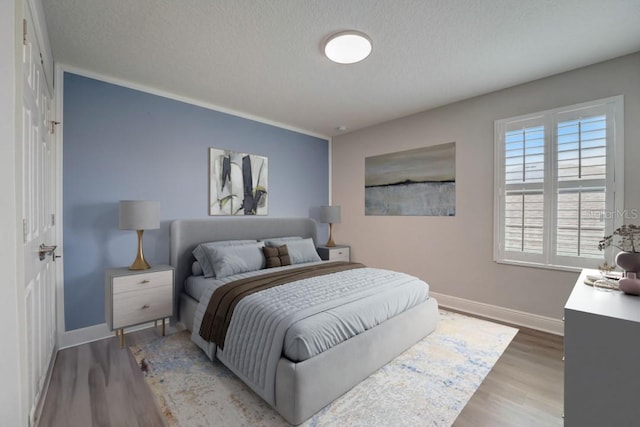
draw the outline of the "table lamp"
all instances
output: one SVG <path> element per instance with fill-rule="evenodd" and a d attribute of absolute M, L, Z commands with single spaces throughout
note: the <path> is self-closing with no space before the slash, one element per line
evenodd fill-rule
<path fill-rule="evenodd" d="M 328 247 L 334 247 L 336 246 L 332 236 L 332 225 L 335 223 L 340 223 L 341 216 L 340 213 L 340 206 L 320 206 L 320 223 L 329 223 L 329 238 L 325 246 Z"/>
<path fill-rule="evenodd" d="M 119 228 L 125 230 L 136 230 L 138 238 L 138 246 L 137 255 L 134 261 L 129 268 L 131 270 L 142 270 L 149 269 L 150 266 L 144 257 L 142 239 L 144 230 L 154 229 L 158 229 L 160 225 L 159 214 L 159 202 L 154 201 L 122 200 L 119 204 Z"/>

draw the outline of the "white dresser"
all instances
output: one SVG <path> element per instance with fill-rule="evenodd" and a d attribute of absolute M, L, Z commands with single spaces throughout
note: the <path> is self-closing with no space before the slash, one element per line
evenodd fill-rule
<path fill-rule="evenodd" d="M 159 265 L 146 270 L 133 271 L 126 268 L 120 268 L 105 270 L 105 295 L 106 317 L 107 324 L 111 330 L 116 330 L 116 335 L 120 335 L 120 345 L 124 347 L 124 328 L 152 321 L 162 320 L 163 336 L 165 332 L 165 319 L 173 316 L 174 272 L 173 266 Z"/>
<path fill-rule="evenodd" d="M 627 295 L 619 291 L 603 292 L 582 283 L 587 274 L 597 276 L 598 270 L 583 270 L 565 306 L 565 324 L 564 347 L 565 352 L 564 423 L 566 427 L 640 426 L 640 297 Z"/>

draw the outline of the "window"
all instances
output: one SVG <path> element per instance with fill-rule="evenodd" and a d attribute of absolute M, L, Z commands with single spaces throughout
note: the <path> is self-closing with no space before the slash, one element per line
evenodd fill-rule
<path fill-rule="evenodd" d="M 612 253 L 598 251 L 598 241 L 622 223 L 626 213 L 623 209 L 623 96 L 501 120 L 495 121 L 495 197 L 494 226 L 495 234 L 494 257 L 496 261 L 554 268 L 595 268 L 605 260 L 612 261 Z"/>

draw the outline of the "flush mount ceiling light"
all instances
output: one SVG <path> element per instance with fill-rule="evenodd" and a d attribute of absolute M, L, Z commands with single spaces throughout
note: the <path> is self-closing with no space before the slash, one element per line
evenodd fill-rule
<path fill-rule="evenodd" d="M 329 36 L 324 43 L 324 53 L 329 59 L 337 63 L 344 64 L 351 64 L 359 62 L 368 57 L 372 50 L 372 44 L 370 39 L 366 34 L 356 31 L 351 30 L 336 33 Z"/>

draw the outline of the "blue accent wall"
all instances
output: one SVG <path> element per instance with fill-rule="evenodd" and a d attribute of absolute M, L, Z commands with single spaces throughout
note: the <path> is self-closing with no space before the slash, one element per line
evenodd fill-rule
<path fill-rule="evenodd" d="M 267 156 L 269 164 L 269 217 L 308 217 L 317 207 L 328 203 L 328 141 L 296 132 L 66 72 L 64 78 L 63 168 L 64 278 L 65 321 L 66 331 L 104 323 L 104 269 L 130 265 L 135 257 L 137 244 L 135 232 L 118 229 L 118 202 L 125 199 L 156 200 L 160 202 L 161 228 L 144 232 L 144 254 L 151 264 L 169 264 L 169 226 L 172 219 L 208 217 L 208 148 L 213 147 Z"/>

